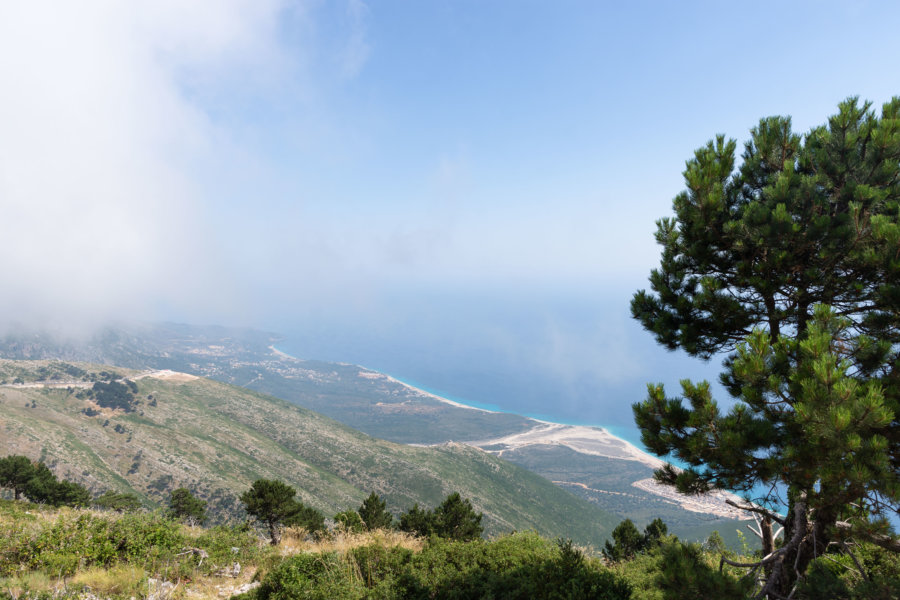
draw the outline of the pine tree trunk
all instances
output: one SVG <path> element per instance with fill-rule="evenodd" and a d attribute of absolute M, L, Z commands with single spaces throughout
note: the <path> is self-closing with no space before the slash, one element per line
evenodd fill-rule
<path fill-rule="evenodd" d="M 815 558 L 824 554 L 831 537 L 829 533 L 837 522 L 836 512 L 830 507 L 813 511 L 808 509 L 806 492 L 800 494 L 796 501 L 790 500 L 790 518 L 785 521 L 784 538 L 786 551 L 772 567 L 764 591 L 774 598 L 787 598 L 791 593 L 799 578 L 806 573 L 809 565 Z"/>
<path fill-rule="evenodd" d="M 269 521 L 269 530 L 271 541 L 271 545 L 278 545 L 280 542 L 280 533 L 278 523 L 274 521 Z"/>
<path fill-rule="evenodd" d="M 798 572 L 803 573 L 811 558 L 807 542 L 810 527 L 808 510 L 806 501 L 807 497 L 806 492 L 800 492 L 796 497 L 790 493 L 788 517 L 785 521 L 784 534 L 784 554 L 773 565 L 762 594 L 774 598 L 788 598 L 798 578 Z"/>
<path fill-rule="evenodd" d="M 771 518 L 767 516 L 764 516 L 760 523 L 760 531 L 762 543 L 762 551 L 763 557 L 767 557 L 772 554 L 775 550 L 773 531 Z M 772 565 L 765 565 L 764 570 L 767 580 L 771 575 L 772 569 Z"/>

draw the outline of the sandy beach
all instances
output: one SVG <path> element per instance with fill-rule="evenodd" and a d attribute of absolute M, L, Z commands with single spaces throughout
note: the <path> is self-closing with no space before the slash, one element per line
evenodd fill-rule
<path fill-rule="evenodd" d="M 535 445 L 555 445 L 567 447 L 579 453 L 616 459 L 637 461 L 655 469 L 664 466 L 663 461 L 646 453 L 630 443 L 614 436 L 604 429 L 597 427 L 566 425 L 535 420 L 535 425 L 531 430 L 516 434 L 492 439 L 467 442 L 473 446 L 496 448 L 502 446 L 509 450 Z"/>
<path fill-rule="evenodd" d="M 629 442 L 617 437 L 601 427 L 581 425 L 568 425 L 525 417 L 532 427 L 520 432 L 496 438 L 466 441 L 462 443 L 502 456 L 504 452 L 531 446 L 563 446 L 581 454 L 619 460 L 635 461 L 655 470 L 665 465 L 663 460 L 651 455 Z M 747 519 L 749 514 L 725 504 L 727 499 L 740 500 L 738 496 L 728 492 L 720 491 L 701 496 L 681 496 L 671 487 L 658 484 L 652 479 L 643 479 L 631 483 L 635 488 L 662 498 L 687 510 L 732 519 Z M 436 401 L 456 408 L 491 413 L 498 412 L 457 402 L 423 390 L 380 372 L 359 366 L 358 377 L 373 381 L 381 381 L 401 386 L 409 395 L 405 403 L 415 403 L 416 399 Z M 272 353 L 281 360 L 296 362 L 298 359 L 270 346 Z M 559 482 L 564 484 L 575 485 L 570 482 Z"/>

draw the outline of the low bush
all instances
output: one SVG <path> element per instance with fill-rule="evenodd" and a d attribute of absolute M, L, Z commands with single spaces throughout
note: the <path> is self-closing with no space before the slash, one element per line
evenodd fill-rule
<path fill-rule="evenodd" d="M 612 568 L 632 586 L 632 600 L 694 600 L 698 598 L 717 598 L 740 599 L 748 596 L 752 583 L 743 577 L 746 571 L 727 566 L 719 572 L 719 553 L 706 552 L 700 544 L 685 544 L 672 537 L 662 539 L 658 546 L 639 554 L 633 559 L 616 562 Z"/>
<path fill-rule="evenodd" d="M 118 518 L 96 516 L 87 512 L 60 514 L 57 519 L 34 531 L 24 531 L 7 541 L 0 566 L 5 576 L 18 569 L 32 570 L 39 569 L 70 576 L 78 567 L 109 566 L 119 563 L 155 564 L 162 560 L 171 560 L 185 545 L 185 539 L 178 524 L 157 514 L 125 514 Z"/>
<path fill-rule="evenodd" d="M 850 600 L 893 600 L 898 597 L 900 586 L 900 555 L 869 544 L 854 544 L 851 550 L 856 558 L 856 563 L 849 554 L 842 554 L 836 549 L 834 553 L 818 558 L 810 565 L 804 581 L 799 584 L 797 598 L 805 600 L 811 600 L 821 598 L 836 598 Z"/>
<path fill-rule="evenodd" d="M 291 600 L 298 598 L 313 600 L 338 600 L 364 598 L 365 588 L 350 569 L 351 563 L 338 557 L 337 553 L 329 553 L 306 553 L 293 556 L 284 561 L 274 569 L 264 578 L 260 587 L 255 590 L 255 597 L 260 600 Z"/>
<path fill-rule="evenodd" d="M 419 554 L 400 547 L 387 548 L 373 545 L 356 548 L 342 555 L 333 552 L 301 554 L 287 559 L 263 578 L 261 586 L 251 595 L 257 600 L 283 600 L 295 598 L 461 599 L 470 598 L 624 600 L 630 597 L 630 585 L 595 559 L 588 558 L 570 543 L 553 544 L 532 533 L 516 534 L 491 542 L 479 540 L 467 542 L 433 538 Z"/>
<path fill-rule="evenodd" d="M 232 526 L 221 525 L 202 530 L 200 535 L 193 539 L 190 543 L 198 548 L 205 550 L 209 554 L 202 566 L 206 567 L 203 572 L 211 572 L 219 568 L 238 562 L 244 564 L 256 562 L 264 552 L 260 547 L 260 541 L 256 534 L 244 525 Z"/>

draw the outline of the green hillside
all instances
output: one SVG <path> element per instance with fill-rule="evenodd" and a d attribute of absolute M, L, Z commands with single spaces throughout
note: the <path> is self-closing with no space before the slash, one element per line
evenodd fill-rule
<path fill-rule="evenodd" d="M 618 519 L 533 473 L 474 448 L 452 443 L 430 448 L 402 445 L 373 438 L 321 415 L 269 396 L 211 380 L 180 375 L 161 378 L 123 369 L 82 364 L 68 365 L 92 374 L 108 371 L 134 379 L 137 389 L 134 412 L 99 407 L 84 394 L 93 384 L 68 375 L 67 363 L 40 361 L 0 361 L 0 431 L 0 454 L 24 454 L 44 460 L 60 476 L 83 483 L 97 493 L 106 489 L 135 492 L 150 506 L 160 505 L 172 489 L 183 486 L 193 489 L 221 515 L 241 516 L 237 497 L 255 478 L 280 478 L 296 487 L 301 500 L 329 514 L 358 505 L 371 490 L 383 496 L 395 515 L 415 503 L 433 506 L 454 490 L 471 499 L 478 510 L 484 511 L 487 534 L 532 528 L 545 535 L 570 537 L 581 543 L 601 545 Z"/>
<path fill-rule="evenodd" d="M 489 439 L 530 430 L 536 422 L 519 415 L 472 410 L 451 405 L 384 375 L 356 365 L 290 358 L 274 349 L 280 338 L 275 334 L 255 330 L 168 324 L 131 324 L 108 328 L 89 340 L 63 342 L 51 335 L 34 333 L 9 334 L 0 341 L 0 356 L 19 359 L 56 358 L 70 361 L 86 360 L 143 369 L 174 369 L 279 397 L 294 405 L 320 413 L 374 437 L 398 443 L 426 445 Z M 713 530 L 719 530 L 733 546 L 740 547 L 734 532 L 747 524 L 684 509 L 680 505 L 633 487 L 631 482 L 649 477 L 651 471 L 639 462 L 584 455 L 556 447 L 505 451 L 502 458 L 558 483 L 562 490 L 583 498 L 604 515 L 613 515 L 616 522 L 627 517 L 642 525 L 657 517 L 665 518 L 673 532 L 687 539 L 703 539 Z M 400 496 L 394 505 L 395 512 L 409 507 L 404 503 L 417 496 Z M 386 492 L 377 481 L 371 487 L 378 492 Z M 461 446 L 451 446 L 457 454 L 468 451 Z M 447 446 L 436 446 L 434 451 L 447 452 Z"/>

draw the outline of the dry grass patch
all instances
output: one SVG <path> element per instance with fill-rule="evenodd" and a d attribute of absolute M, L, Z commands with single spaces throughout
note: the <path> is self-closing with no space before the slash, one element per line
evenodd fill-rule
<path fill-rule="evenodd" d="M 336 531 L 323 536 L 310 536 L 304 528 L 285 528 L 278 550 L 279 555 L 288 556 L 303 552 L 335 552 L 343 554 L 355 548 L 375 544 L 388 548 L 399 546 L 415 552 L 421 551 L 425 544 L 425 540 L 409 533 L 393 530 L 381 529 L 358 533 Z"/>
<path fill-rule="evenodd" d="M 128 565 L 119 565 L 108 569 L 100 568 L 91 568 L 75 573 L 66 584 L 77 589 L 86 588 L 99 597 L 119 596 L 138 596 L 146 594 L 148 585 L 146 572 L 141 568 Z"/>
<path fill-rule="evenodd" d="M 17 598 L 27 591 L 34 592 L 52 592 L 63 587 L 62 581 L 58 578 L 52 577 L 41 571 L 32 571 L 15 576 L 6 578 L 0 577 L 0 591 L 9 594 L 12 598 Z"/>

